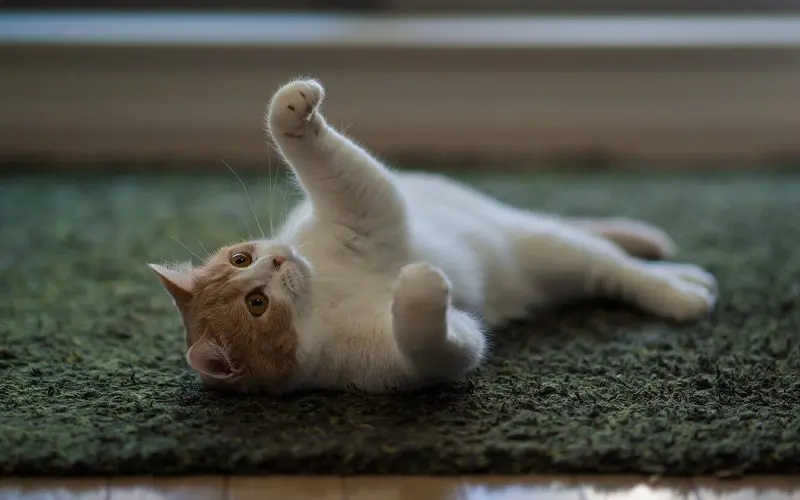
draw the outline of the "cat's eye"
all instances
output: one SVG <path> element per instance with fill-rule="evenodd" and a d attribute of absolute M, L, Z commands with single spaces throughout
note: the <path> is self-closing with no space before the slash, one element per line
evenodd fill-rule
<path fill-rule="evenodd" d="M 260 291 L 256 291 L 251 293 L 246 296 L 245 301 L 249 312 L 254 316 L 261 316 L 267 310 L 269 301 L 267 297 Z"/>
<path fill-rule="evenodd" d="M 233 255 L 232 255 L 230 259 L 230 263 L 236 267 L 240 267 L 241 268 L 246 267 L 252 264 L 252 257 L 249 253 L 245 252 L 239 252 Z"/>

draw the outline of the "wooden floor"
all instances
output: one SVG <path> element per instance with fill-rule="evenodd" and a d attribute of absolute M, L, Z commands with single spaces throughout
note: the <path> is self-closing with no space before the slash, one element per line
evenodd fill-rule
<path fill-rule="evenodd" d="M 210 477 L 162 478 L 143 477 L 80 479 L 0 478 L 0 499 L 51 499 L 156 500 L 160 499 L 225 500 L 285 500 L 302 499 L 325 500 L 457 500 L 541 499 L 546 500 L 666 500 L 675 499 L 708 500 L 715 499 L 744 500 L 762 498 L 771 500 L 800 499 L 800 476 L 755 476 L 734 480 L 719 480 L 708 478 L 655 480 L 636 476 L 525 476 L 431 477 L 400 476 L 355 477 Z"/>

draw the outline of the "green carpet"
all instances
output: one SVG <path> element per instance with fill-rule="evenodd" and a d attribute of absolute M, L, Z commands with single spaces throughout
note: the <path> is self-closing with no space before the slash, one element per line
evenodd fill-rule
<path fill-rule="evenodd" d="M 660 175 L 626 174 L 494 176 L 468 179 L 505 200 L 529 207 L 575 214 L 616 214 L 643 218 L 668 228 L 681 246 L 680 258 L 706 265 L 720 279 L 722 298 L 715 316 L 698 325 L 676 327 L 615 304 L 585 304 L 540 316 L 495 333 L 496 349 L 488 364 L 464 382 L 405 396 L 309 394 L 276 400 L 265 397 L 221 396 L 203 389 L 183 361 L 183 333 L 171 304 L 145 262 L 188 257 L 174 237 L 200 255 L 207 248 L 258 232 L 239 184 L 228 172 L 219 175 L 9 176 L 0 179 L 0 467 L 4 475 L 238 473 L 424 473 L 623 472 L 674 475 L 712 473 L 729 476 L 749 472 L 800 473 L 800 176 L 790 174 Z M 246 180 L 265 228 L 269 226 L 269 188 L 266 174 Z"/>

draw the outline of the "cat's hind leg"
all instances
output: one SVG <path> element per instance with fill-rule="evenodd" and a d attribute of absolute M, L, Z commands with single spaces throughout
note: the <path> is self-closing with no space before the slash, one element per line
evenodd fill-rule
<path fill-rule="evenodd" d="M 457 380 L 479 365 L 486 353 L 486 340 L 482 325 L 476 319 L 452 306 L 450 283 L 441 271 L 425 263 L 411 263 L 402 269 L 395 284 L 391 309 L 394 338 L 401 354 L 419 382 L 430 383 Z"/>
<path fill-rule="evenodd" d="M 583 231 L 608 239 L 631 255 L 644 259 L 655 260 L 665 259 L 674 255 L 676 246 L 671 237 L 663 230 L 655 226 L 642 221 L 624 218 L 600 217 L 593 218 L 589 217 L 567 217 L 562 219 L 563 222 Z"/>
<path fill-rule="evenodd" d="M 649 262 L 630 255 L 606 239 L 569 228 L 558 231 L 522 236 L 518 245 L 519 257 L 542 295 L 551 298 L 554 303 L 597 298 L 604 298 L 621 301 L 663 318 L 681 322 L 696 321 L 709 314 L 715 305 L 717 297 L 717 282 L 710 273 L 691 263 Z"/>

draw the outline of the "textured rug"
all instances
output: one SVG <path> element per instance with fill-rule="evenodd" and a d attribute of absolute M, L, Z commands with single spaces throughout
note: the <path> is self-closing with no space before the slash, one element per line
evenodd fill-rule
<path fill-rule="evenodd" d="M 668 228 L 680 245 L 680 257 L 706 266 L 720 279 L 722 296 L 717 313 L 698 325 L 676 327 L 616 304 L 588 303 L 537 316 L 495 333 L 496 349 L 488 364 L 464 382 L 401 396 L 313 394 L 283 398 L 221 396 L 203 389 L 184 364 L 182 331 L 171 304 L 145 262 L 189 257 L 184 245 L 200 256 L 208 248 L 258 232 L 239 182 L 230 175 L 14 176 L 0 179 L 0 469 L 5 475 L 244 473 L 454 473 L 591 472 L 734 475 L 746 472 L 800 473 L 800 175 L 751 173 L 706 175 L 602 174 L 475 176 L 466 179 L 500 198 L 522 206 L 574 214 L 614 214 L 642 218 Z M 245 179 L 263 227 L 268 230 L 271 199 L 280 201 L 285 189 L 271 189 L 266 173 Z"/>

